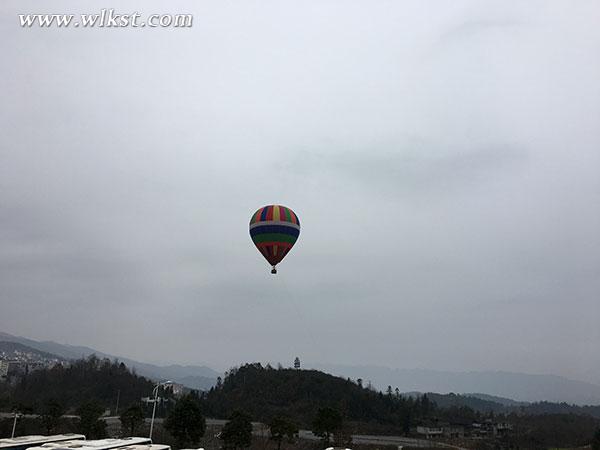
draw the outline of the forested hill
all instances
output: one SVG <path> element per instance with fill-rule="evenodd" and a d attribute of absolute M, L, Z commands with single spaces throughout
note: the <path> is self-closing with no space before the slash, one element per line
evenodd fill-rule
<path fill-rule="evenodd" d="M 66 367 L 60 365 L 47 369 L 34 371 L 25 376 L 14 386 L 8 386 L 4 383 L 0 388 L 0 405 L 7 407 L 11 405 L 20 405 L 21 409 L 36 411 L 40 406 L 51 400 L 58 400 L 66 409 L 73 409 L 86 402 L 95 400 L 105 407 L 114 407 L 118 394 L 120 398 L 120 405 L 128 405 L 134 403 L 139 403 L 141 397 L 150 395 L 153 388 L 153 383 L 147 379 L 133 373 L 122 363 L 98 358 L 93 356 L 87 359 L 75 361 Z"/>
<path fill-rule="evenodd" d="M 425 396 L 414 398 L 406 398 L 391 392 L 385 394 L 363 387 L 352 380 L 336 377 L 316 370 L 276 369 L 256 363 L 236 368 L 227 373 L 225 379 L 202 397 L 206 412 L 209 416 L 225 418 L 229 416 L 233 410 L 240 409 L 250 413 L 255 420 L 266 421 L 277 415 L 284 415 L 292 418 L 302 425 L 309 426 L 318 408 L 331 407 L 340 410 L 347 420 L 405 429 L 434 417 L 446 418 L 450 410 L 437 410 L 436 406 Z M 468 423 L 476 419 L 477 414 L 467 408 L 456 408 L 451 412 L 454 422 L 462 420 Z"/>
<path fill-rule="evenodd" d="M 357 382 L 313 370 L 277 369 L 256 363 L 242 366 L 227 373 L 224 380 L 202 395 L 203 406 L 207 415 L 225 419 L 236 409 L 241 409 L 251 414 L 255 420 L 266 421 L 277 415 L 285 415 L 308 427 L 318 409 L 327 406 L 341 411 L 347 420 L 399 430 L 406 430 L 417 425 L 441 421 L 467 425 L 501 413 L 509 421 L 518 416 L 532 416 L 557 414 L 600 417 L 600 406 L 585 407 L 545 402 L 509 406 L 476 397 L 451 394 L 429 394 L 404 396 L 390 389 L 383 393 L 363 386 Z"/>

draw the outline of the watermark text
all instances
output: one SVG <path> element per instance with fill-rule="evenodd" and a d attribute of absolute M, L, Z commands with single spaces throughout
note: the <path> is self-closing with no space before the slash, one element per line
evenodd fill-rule
<path fill-rule="evenodd" d="M 102 9 L 99 13 L 89 14 L 18 14 L 20 26 L 24 28 L 31 28 L 35 27 L 42 28 L 66 28 L 70 27 L 79 28 L 122 28 L 126 27 L 137 28 L 151 27 L 152 28 L 190 28 L 193 24 L 193 14 L 152 14 L 144 16 L 138 12 L 123 14 L 118 13 L 113 9 Z"/>

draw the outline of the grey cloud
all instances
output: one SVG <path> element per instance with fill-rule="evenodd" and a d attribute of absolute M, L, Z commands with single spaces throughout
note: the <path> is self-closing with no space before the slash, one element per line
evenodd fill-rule
<path fill-rule="evenodd" d="M 375 191 L 386 189 L 390 196 L 410 194 L 446 195 L 458 189 L 472 187 L 474 183 L 484 183 L 491 178 L 501 177 L 504 172 L 517 170 L 527 162 L 528 157 L 526 152 L 509 145 L 490 145 L 486 147 L 470 148 L 437 148 L 431 143 L 419 141 L 409 144 L 385 142 L 336 152 L 302 151 L 298 152 L 295 161 L 284 164 L 287 169 L 301 177 L 343 176 L 344 182 L 360 183 Z M 334 149 L 342 146 L 333 144 Z"/>
<path fill-rule="evenodd" d="M 501 370 L 554 373 L 600 383 L 600 364 L 596 358 L 600 309 L 597 304 L 600 238 L 598 122 L 600 116 L 598 3 L 487 1 L 466 0 L 459 5 L 422 2 L 249 2 L 186 1 L 170 4 L 168 12 L 193 12 L 192 30 L 48 30 L 18 28 L 16 13 L 39 12 L 37 2 L 10 1 L 0 4 L 2 50 L 0 166 L 0 331 L 89 346 L 141 360 L 212 364 L 219 369 L 248 360 L 286 361 L 297 354 L 304 360 L 457 370 Z M 249 214 L 267 203 L 287 204 L 299 214 L 303 232 L 275 278 L 248 238 Z M 147 14 L 166 12 L 161 2 L 124 2 L 118 7 Z M 99 5 L 65 0 L 55 12 L 94 13 Z"/>
<path fill-rule="evenodd" d="M 507 19 L 503 20 L 493 19 L 483 19 L 479 20 L 473 20 L 464 22 L 449 29 L 441 34 L 438 42 L 442 45 L 448 45 L 449 42 L 456 43 L 454 40 L 456 40 L 481 37 L 481 35 L 487 32 L 501 31 L 512 32 L 515 28 L 526 25 L 522 21 Z"/>

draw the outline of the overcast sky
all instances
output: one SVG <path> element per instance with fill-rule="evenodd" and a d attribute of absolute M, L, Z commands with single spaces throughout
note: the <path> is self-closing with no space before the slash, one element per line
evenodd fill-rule
<path fill-rule="evenodd" d="M 600 3 L 596 1 L 303 1 L 53 2 L 51 11 L 40 2 L 13 0 L 0 3 L 0 331 L 84 346 L 149 362 L 207 364 L 219 370 L 251 360 L 291 363 L 295 355 L 306 361 L 459 370 L 500 370 L 557 374 L 600 384 Z M 18 13 L 95 13 L 114 6 L 121 13 L 193 13 L 192 29 L 24 29 L 19 26 Z M 300 217 L 302 228 L 299 241 L 274 276 L 248 236 L 248 222 L 255 209 L 274 202 L 291 207 Z"/>

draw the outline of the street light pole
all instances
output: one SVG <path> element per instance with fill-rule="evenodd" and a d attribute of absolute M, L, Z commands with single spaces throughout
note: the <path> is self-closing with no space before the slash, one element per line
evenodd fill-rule
<path fill-rule="evenodd" d="M 117 394 L 117 398 L 115 412 L 115 416 L 118 415 L 119 402 L 120 398 L 120 389 L 119 389 Z"/>
<path fill-rule="evenodd" d="M 167 381 L 160 383 L 160 382 L 156 384 L 153 390 L 154 398 L 153 405 L 153 409 L 150 427 L 149 438 L 152 439 L 153 429 L 154 420 L 155 418 L 156 406 L 158 395 L 159 387 L 171 383 L 171 381 Z"/>
<path fill-rule="evenodd" d="M 15 411 L 14 416 L 14 420 L 12 429 L 11 438 L 14 438 L 16 427 L 17 420 L 19 416 L 19 413 Z"/>

